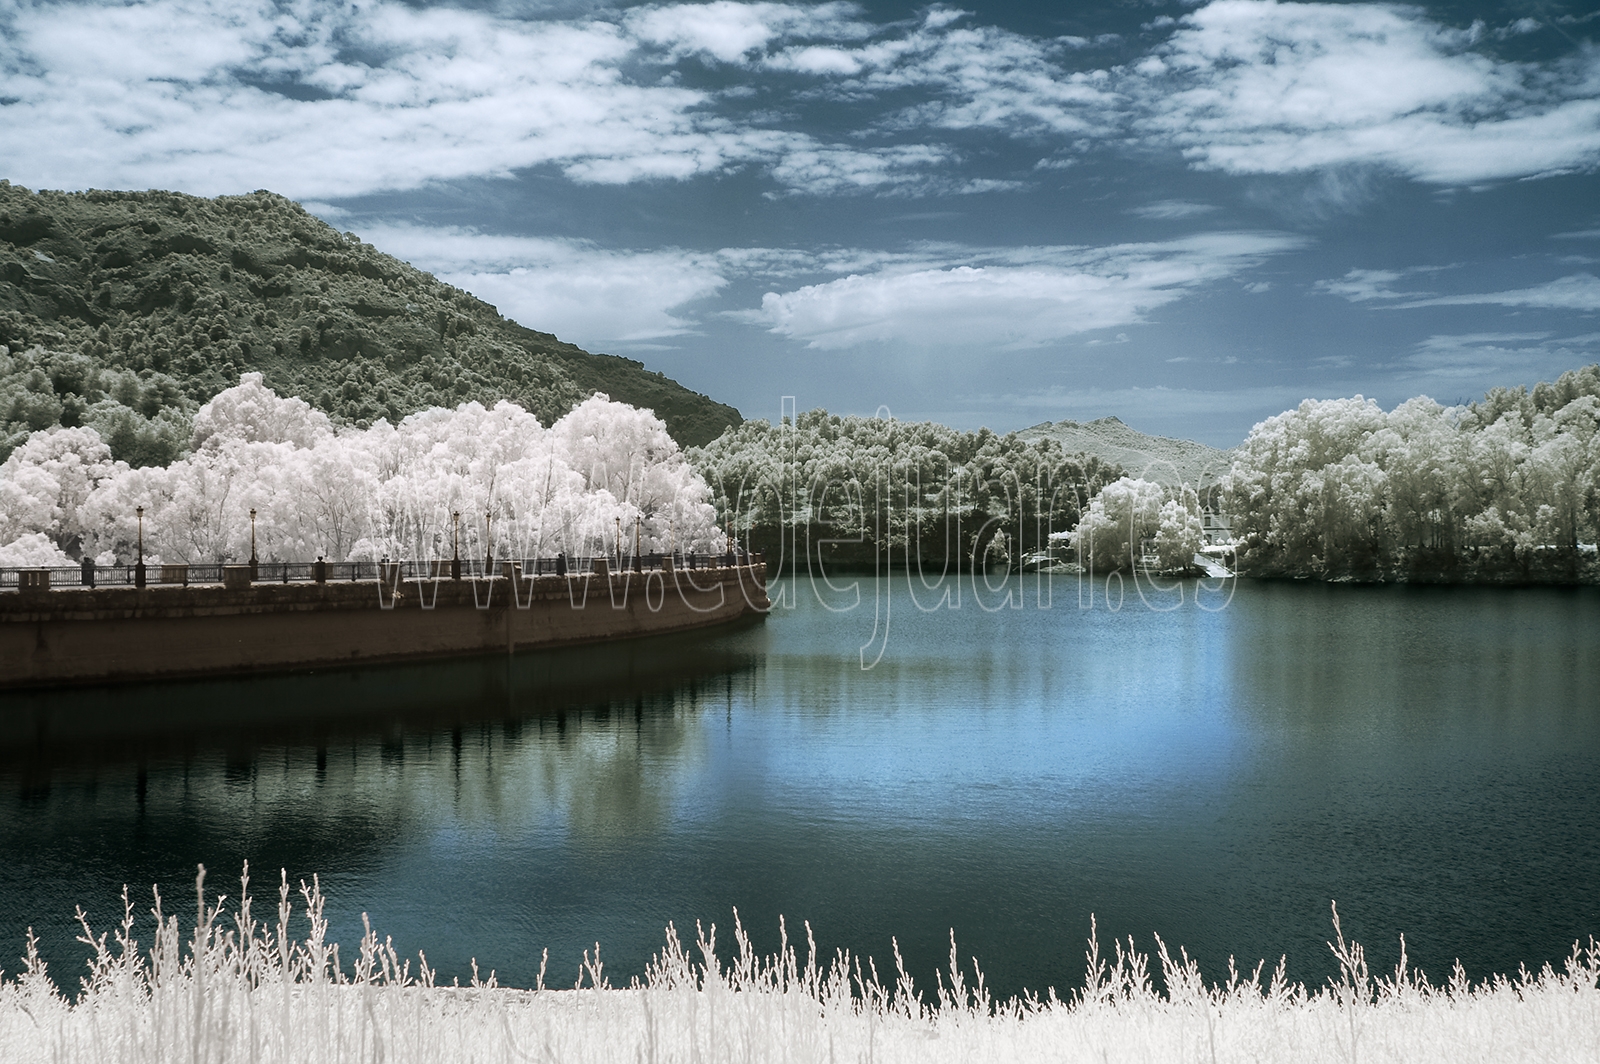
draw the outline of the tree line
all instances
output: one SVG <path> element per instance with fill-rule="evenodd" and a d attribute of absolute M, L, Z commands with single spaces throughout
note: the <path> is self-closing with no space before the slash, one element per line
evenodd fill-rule
<path fill-rule="evenodd" d="M 1371 580 L 1405 579 L 1473 582 L 1580 581 L 1598 577 L 1595 546 L 1600 527 L 1600 365 L 1590 365 L 1529 389 L 1493 389 L 1482 401 L 1451 408 L 1419 396 L 1386 413 L 1370 399 L 1309 400 L 1254 427 L 1223 482 L 1223 503 L 1232 518 L 1241 568 L 1252 575 Z"/>
<path fill-rule="evenodd" d="M 737 539 L 781 569 L 916 567 L 935 572 L 965 571 L 973 567 L 1015 569 L 1050 549 L 1050 534 L 1073 529 L 1099 489 L 1121 477 L 1121 469 L 1090 454 L 1068 454 L 1055 440 L 1029 441 L 987 430 L 961 431 L 934 423 L 835 415 L 816 409 L 779 422 L 747 421 L 688 455 L 710 484 L 714 504 Z"/>
<path fill-rule="evenodd" d="M 327 416 L 300 399 L 279 397 L 252 372 L 198 409 L 185 456 L 165 466 L 134 467 L 116 458 L 94 427 L 55 427 L 35 432 L 0 465 L 0 566 L 67 566 L 89 559 L 101 565 L 148 563 L 333 560 L 523 558 L 622 553 L 719 552 L 726 548 L 706 486 L 654 414 L 593 394 L 546 429 L 533 414 L 508 401 L 432 409 L 391 424 L 336 429 Z"/>

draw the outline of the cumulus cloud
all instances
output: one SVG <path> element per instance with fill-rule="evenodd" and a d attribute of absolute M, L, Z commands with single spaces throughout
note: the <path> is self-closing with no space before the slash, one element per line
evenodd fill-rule
<path fill-rule="evenodd" d="M 1590 167 L 1600 160 L 1600 54 L 1586 48 L 1557 63 L 1502 62 L 1481 49 L 1495 34 L 1433 23 L 1418 8 L 1222 0 L 1150 29 L 1168 37 L 1127 66 L 1095 68 L 1096 40 L 1035 37 L 980 23 L 961 11 L 937 6 L 906 22 L 873 23 L 851 3 L 668 3 L 555 17 L 370 0 L 329 6 L 254 0 L 70 0 L 0 4 L 0 96 L 10 177 L 47 186 L 171 187 L 208 194 L 271 187 L 301 198 L 336 198 L 549 165 L 584 183 L 678 180 L 756 166 L 789 190 L 811 194 L 1016 188 L 1010 178 L 962 172 L 969 159 L 939 138 L 972 131 L 1038 145 L 1045 168 L 1059 168 L 1098 145 L 1176 145 L 1198 167 L 1237 173 L 1286 173 L 1374 165 L 1436 183 L 1472 182 Z M 716 70 L 716 78 L 689 77 L 690 67 Z M 831 120 L 817 121 L 814 107 L 831 105 Z"/>
<path fill-rule="evenodd" d="M 488 235 L 462 229 L 387 225 L 366 228 L 362 236 L 386 250 L 497 306 L 501 314 L 583 346 L 605 348 L 679 335 L 694 330 L 694 321 L 672 312 L 685 305 L 715 295 L 728 281 L 727 266 L 716 256 L 670 248 L 645 251 L 604 249 L 585 241 Z"/>
<path fill-rule="evenodd" d="M 688 56 L 734 57 L 773 38 L 805 33 L 858 36 L 846 7 L 727 3 L 649 7 L 610 21 L 602 15 L 566 20 L 526 20 L 452 8 L 420 9 L 386 0 L 345 5 L 285 5 L 256 0 L 155 0 L 139 5 L 81 2 L 0 7 L 0 87 L 11 178 L 53 187 L 168 187 L 209 194 L 270 187 L 297 197 L 335 198 L 473 176 L 505 176 L 518 169 L 552 164 L 578 181 L 608 183 L 685 178 L 754 164 L 772 169 L 794 189 L 825 192 L 907 182 L 947 157 L 940 149 L 834 143 L 751 116 L 736 95 L 683 86 L 672 70 Z"/>
<path fill-rule="evenodd" d="M 1353 165 L 1373 165 L 1439 184 L 1471 183 L 1591 167 L 1600 161 L 1600 60 L 1590 49 L 1559 65 L 1500 61 L 1477 49 L 1483 27 L 1452 28 L 1430 21 L 1419 8 L 1369 4 L 1299 4 L 1262 0 L 1219 0 L 1184 17 L 1167 43 L 1128 69 L 1117 88 L 1137 101 L 1134 127 L 1153 142 L 1177 145 L 1196 167 L 1236 173 L 1290 173 Z"/>
<path fill-rule="evenodd" d="M 988 349 L 1034 347 L 1091 331 L 1141 322 L 1149 312 L 1183 297 L 1200 285 L 1230 277 L 1273 255 L 1302 245 L 1300 238 L 1274 233 L 1214 233 L 1171 242 L 1117 245 L 1103 248 L 1052 247 L 970 252 L 955 262 L 946 248 L 943 262 L 898 260 L 878 269 L 763 297 L 761 309 L 743 314 L 744 320 L 765 324 L 772 333 L 805 341 L 813 349 L 840 349 L 889 340 L 924 347 L 981 346 Z"/>

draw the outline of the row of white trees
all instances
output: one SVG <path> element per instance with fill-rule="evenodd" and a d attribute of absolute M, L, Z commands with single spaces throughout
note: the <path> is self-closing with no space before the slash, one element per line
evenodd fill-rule
<path fill-rule="evenodd" d="M 1232 517 L 1244 570 L 1258 574 L 1484 579 L 1577 575 L 1593 564 L 1593 545 L 1600 530 L 1600 366 L 1589 366 L 1531 390 L 1495 390 L 1482 403 L 1447 408 L 1425 397 L 1409 400 L 1387 413 L 1368 398 L 1312 401 L 1256 425 L 1224 481 L 1224 503 Z"/>
<path fill-rule="evenodd" d="M 127 563 L 136 552 L 142 506 L 145 561 L 204 563 L 249 559 L 253 521 L 256 555 L 263 561 L 418 559 L 505 557 L 526 557 L 621 552 L 724 549 L 707 487 L 653 414 L 595 394 L 547 429 L 531 414 L 510 402 L 427 410 L 393 424 L 335 430 L 326 416 L 299 399 L 278 397 L 250 372 L 197 412 L 190 455 L 164 467 L 133 468 L 116 461 L 93 428 L 56 428 L 34 433 L 0 468 L 0 565 L 68 565 L 85 556 L 105 565 Z"/>

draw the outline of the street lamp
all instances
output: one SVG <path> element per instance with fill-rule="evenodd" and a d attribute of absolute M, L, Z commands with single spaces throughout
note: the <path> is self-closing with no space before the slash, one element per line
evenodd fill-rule
<path fill-rule="evenodd" d="M 492 540 L 491 524 L 492 520 L 492 511 L 486 511 L 486 553 L 485 576 L 492 576 L 493 561 Z"/>
<path fill-rule="evenodd" d="M 460 511 L 453 511 L 453 556 L 451 574 L 452 581 L 460 581 L 459 534 Z"/>
<path fill-rule="evenodd" d="M 141 505 L 136 507 L 136 513 L 138 521 L 138 559 L 135 569 L 135 587 L 140 588 L 146 587 L 146 569 L 143 557 L 142 532 L 142 520 L 145 508 Z"/>
<path fill-rule="evenodd" d="M 642 531 L 642 515 L 636 515 L 636 533 L 634 559 L 634 566 L 635 571 L 640 571 L 641 567 Z"/>
<path fill-rule="evenodd" d="M 251 553 L 249 562 L 250 566 L 250 578 L 253 584 L 258 580 L 258 563 L 256 547 L 256 518 L 257 512 L 255 508 L 251 508 L 249 512 L 251 523 Z"/>
<path fill-rule="evenodd" d="M 616 533 L 614 541 L 616 556 L 616 563 L 619 570 L 622 565 L 621 537 L 620 516 L 615 516 L 616 529 Z"/>

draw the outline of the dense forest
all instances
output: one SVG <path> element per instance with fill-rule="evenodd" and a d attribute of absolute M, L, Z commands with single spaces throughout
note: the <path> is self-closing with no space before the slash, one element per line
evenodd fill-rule
<path fill-rule="evenodd" d="M 1054 440 L 1025 441 L 1015 434 L 959 431 L 939 424 L 832 415 L 817 409 L 780 422 L 748 421 L 688 456 L 710 482 L 714 501 L 740 541 L 767 554 L 769 564 L 784 567 L 862 567 L 915 565 L 930 573 L 963 570 L 974 564 L 1013 570 L 1048 549 L 1050 533 L 1073 529 L 1098 490 L 1121 477 L 1121 469 L 1085 454 L 1070 455 Z"/>
<path fill-rule="evenodd" d="M 93 426 L 117 458 L 136 466 L 167 465 L 188 450 L 191 418 L 200 404 L 254 370 L 279 394 L 298 396 L 339 423 L 361 427 L 431 408 L 511 400 L 550 425 L 593 391 L 657 413 L 681 446 L 705 443 L 741 420 L 736 410 L 685 388 L 632 360 L 590 353 L 502 318 L 492 306 L 325 224 L 288 199 L 265 191 L 208 199 L 167 192 L 38 192 L 0 181 L 0 460 L 39 428 Z"/>
<path fill-rule="evenodd" d="M 1573 582 L 1600 578 L 1594 546 L 1600 527 L 1600 365 L 1591 365 L 1534 388 L 1496 389 L 1479 402 L 1448 409 L 1427 398 L 1415 398 L 1386 413 L 1370 399 L 1307 400 L 1297 408 L 1266 420 L 1252 429 L 1224 483 L 1224 504 L 1232 516 L 1242 570 L 1252 575 L 1332 579 L 1488 582 Z"/>

